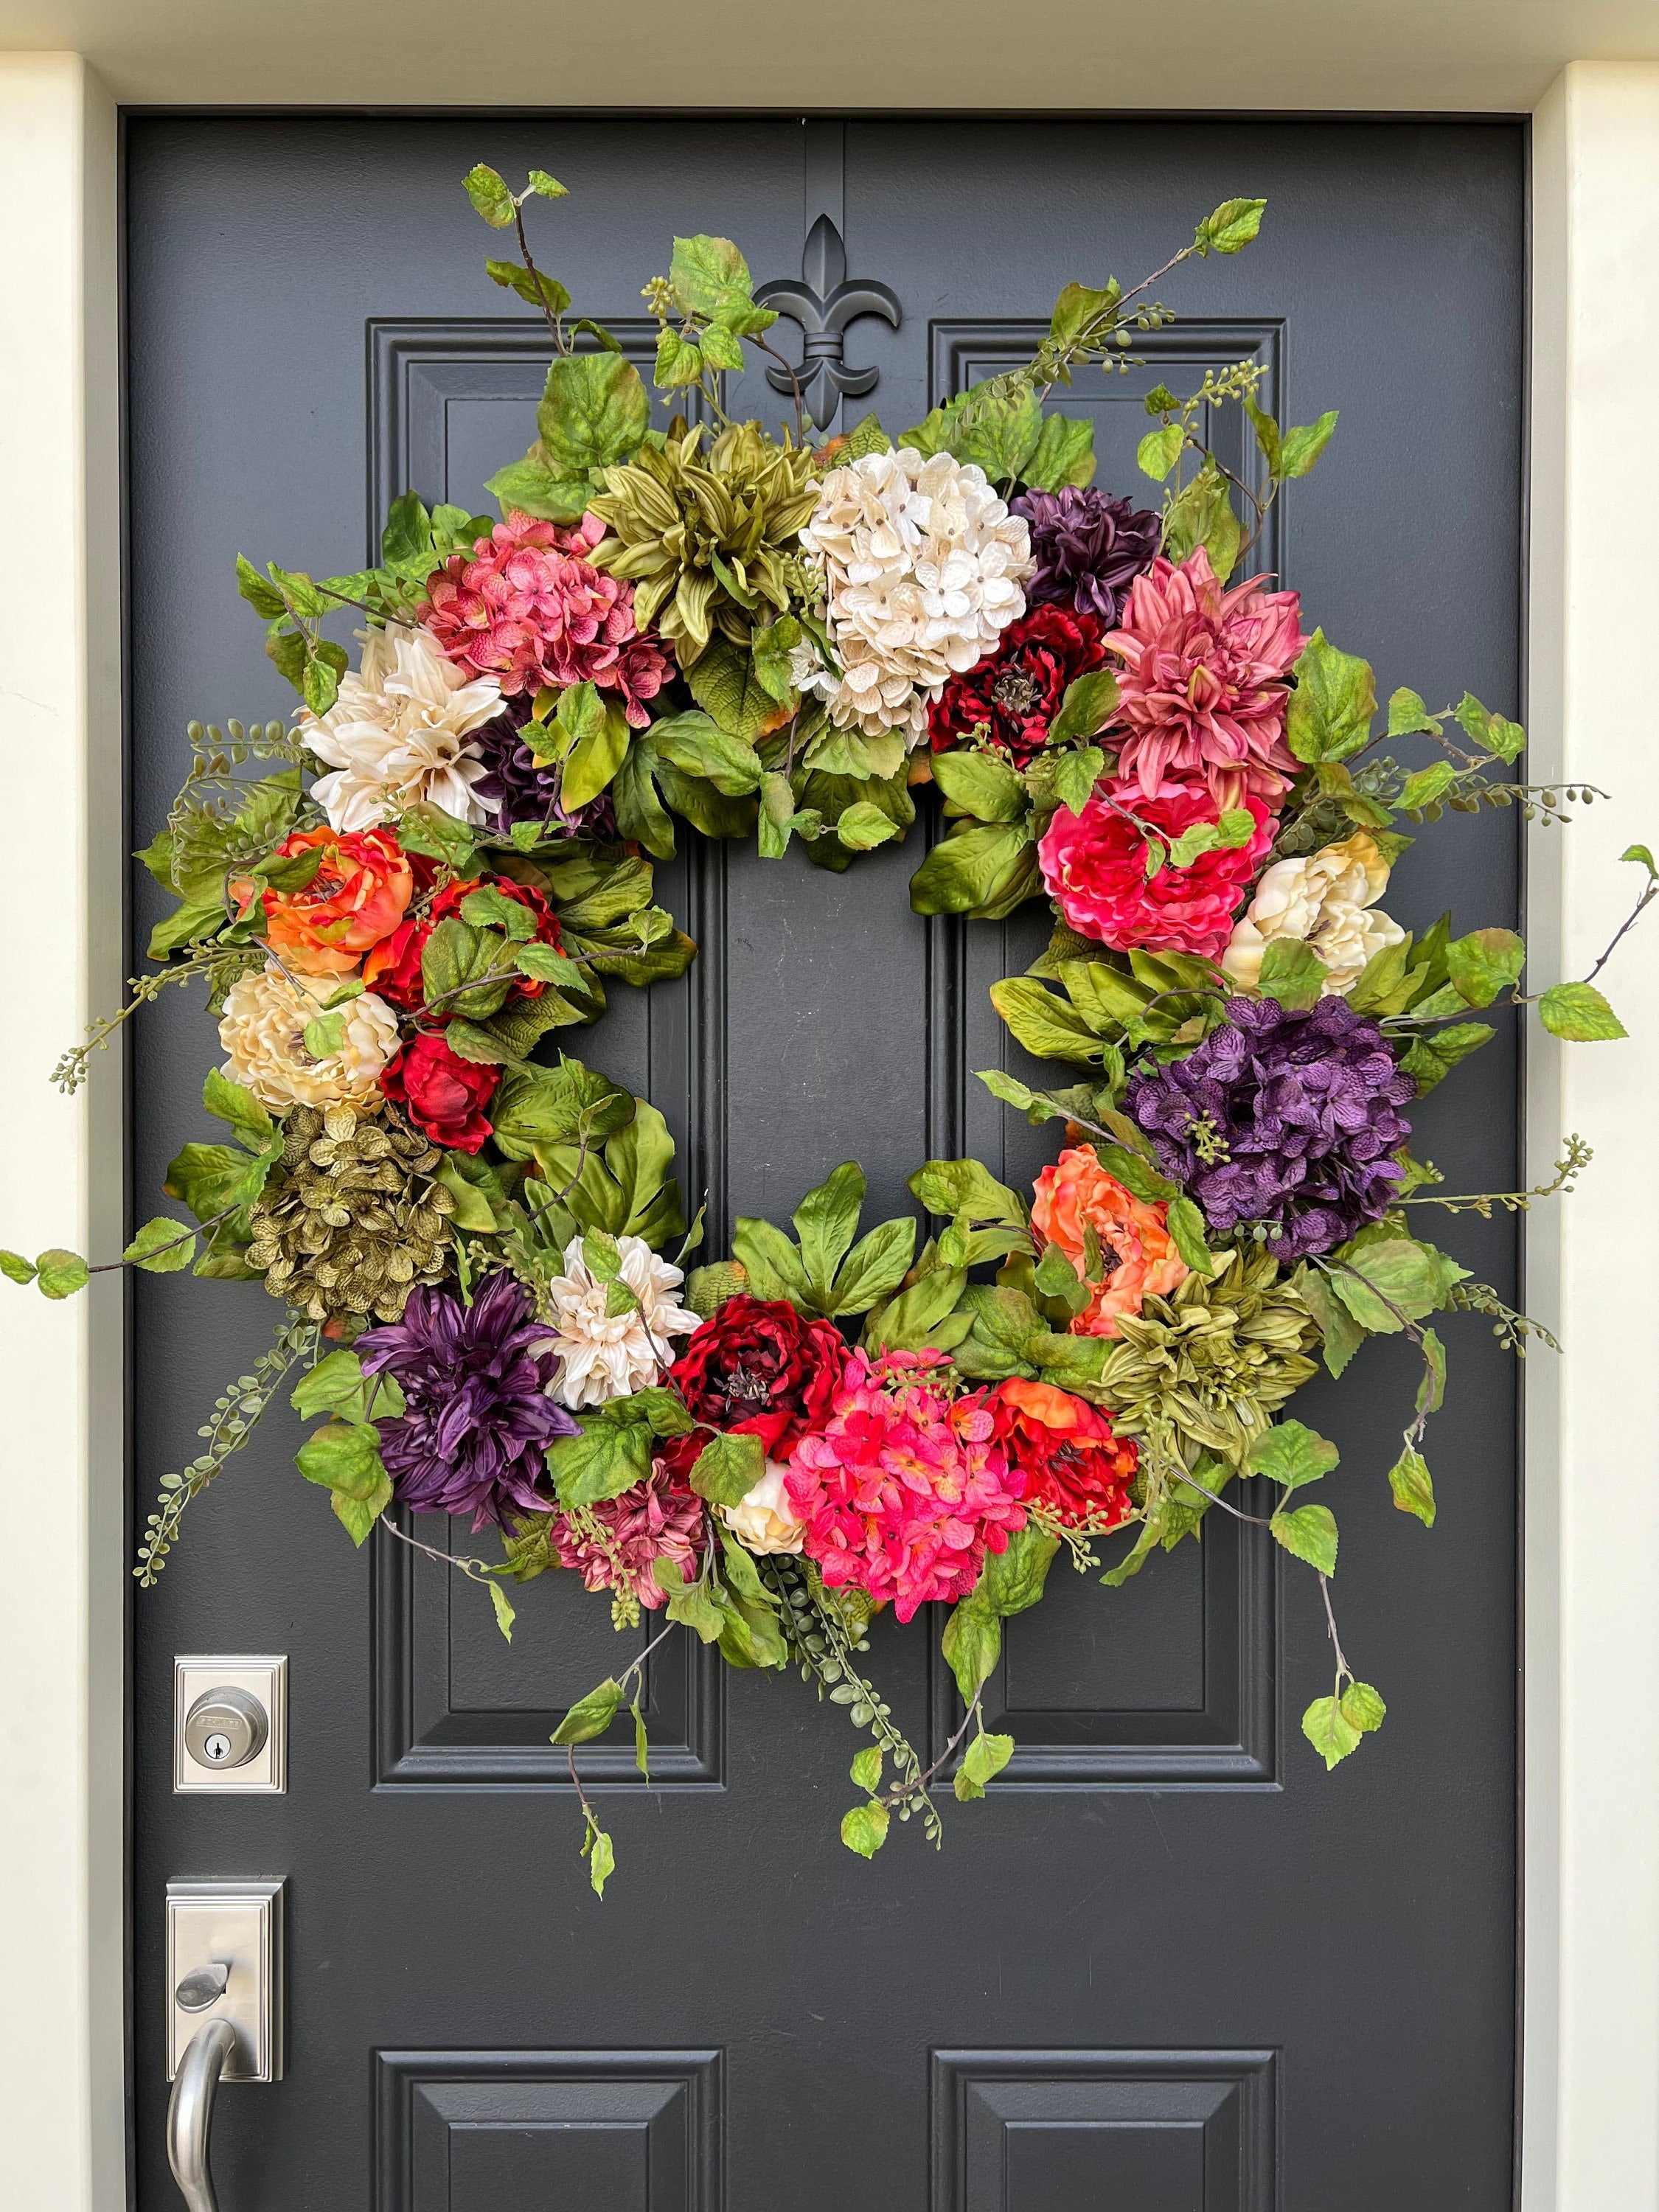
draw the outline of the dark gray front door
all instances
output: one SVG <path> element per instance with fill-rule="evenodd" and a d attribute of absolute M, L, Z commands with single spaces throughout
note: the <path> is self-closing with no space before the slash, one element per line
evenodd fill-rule
<path fill-rule="evenodd" d="M 1432 1535 L 1391 1508 L 1384 1474 L 1413 1382 L 1395 1346 L 1373 1344 L 1354 1380 L 1297 1403 L 1342 1445 L 1344 1643 L 1389 1703 L 1386 1729 L 1328 1778 L 1295 1727 L 1329 1674 L 1317 1602 L 1229 1521 L 1115 1593 L 1056 1567 L 1054 1595 L 1013 1626 L 994 1692 L 1021 1750 L 983 1806 L 948 1806 L 943 1855 L 906 1828 L 868 1865 L 836 1840 L 856 1737 L 797 1680 L 732 1674 L 682 1638 L 650 1666 L 651 1789 L 621 1743 L 584 1754 L 621 1863 L 602 1905 L 586 1885 L 571 1793 L 547 1736 L 563 1707 L 618 1662 L 606 1604 L 553 1576 L 525 1589 L 510 1650 L 473 1591 L 380 1535 L 360 1556 L 291 1464 L 299 1425 L 284 1409 L 196 1508 L 158 1589 L 135 1599 L 135 2079 L 140 2203 L 164 2212 L 161 1900 L 169 1876 L 286 1875 L 291 1909 L 289 2078 L 223 2092 L 216 2130 L 223 2212 L 1493 2212 L 1510 2203 L 1515 1985 L 1515 1376 L 1482 1323 L 1462 1322 L 1438 1449 L 1443 1511 Z M 1261 242 L 1168 283 L 1180 319 L 1131 377 L 1075 395 L 1097 418 L 1102 483 L 1130 489 L 1143 391 L 1255 353 L 1281 420 L 1340 407 L 1339 437 L 1267 553 L 1330 635 L 1435 701 L 1463 689 L 1517 712 L 1524 141 L 1516 125 L 743 119 L 512 120 L 134 119 L 128 133 L 133 843 L 149 839 L 181 773 L 185 721 L 289 711 L 232 575 L 237 551 L 325 573 L 356 566 L 391 493 L 483 503 L 482 478 L 526 443 L 543 340 L 483 276 L 489 242 L 458 187 L 473 161 L 549 167 L 568 185 L 544 259 L 592 315 L 628 319 L 678 230 L 735 236 L 760 279 L 798 274 L 808 217 L 838 213 L 851 275 L 890 286 L 902 320 L 854 323 L 846 359 L 879 372 L 866 405 L 897 428 L 957 385 L 1022 356 L 1062 283 L 1143 275 L 1224 196 L 1267 195 Z M 684 984 L 617 993 L 586 1055 L 664 1108 L 721 1253 L 732 1212 L 782 1213 L 838 1159 L 861 1156 L 881 1214 L 922 1158 L 972 1150 L 1010 1178 L 1035 1171 L 1043 1141 L 970 1080 L 1004 1051 L 985 986 L 1027 962 L 1039 924 L 924 924 L 906 904 L 925 826 L 843 876 L 701 848 L 663 872 L 665 898 L 703 949 Z M 139 1516 L 219 1390 L 266 1342 L 277 1310 L 260 1288 L 141 1278 L 133 1328 Z M 171 1795 L 172 1661 L 178 1651 L 287 1652 L 293 1714 L 285 1796 Z M 134 1085 L 137 1218 L 197 1121 L 213 1030 L 182 994 L 141 1025 Z M 1463 1189 L 1515 1182 L 1515 1052 L 1500 1041 L 1426 1103 L 1418 1146 Z M 1390 906 L 1419 928 L 1451 904 L 1465 926 L 1516 918 L 1515 817 L 1495 813 L 1403 862 Z M 870 1661 L 914 1741 L 940 1741 L 954 1693 L 926 1633 L 882 1620 Z M 1458 1255 L 1512 1297 L 1512 1230 L 1464 1219 Z"/>

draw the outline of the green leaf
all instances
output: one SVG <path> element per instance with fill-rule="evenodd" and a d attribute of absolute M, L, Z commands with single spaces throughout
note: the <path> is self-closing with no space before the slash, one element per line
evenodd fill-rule
<path fill-rule="evenodd" d="M 1139 441 L 1137 449 L 1137 463 L 1141 471 L 1154 481 L 1162 482 L 1175 465 L 1185 445 L 1186 433 L 1182 424 L 1176 421 L 1148 431 Z"/>
<path fill-rule="evenodd" d="M 1049 990 L 1034 977 L 1009 977 L 993 984 L 989 993 L 993 1006 L 1020 1046 L 1037 1058 L 1085 1064 L 1100 1061 L 1106 1047 L 1067 1000 Z"/>
<path fill-rule="evenodd" d="M 704 319 L 716 317 L 726 304 L 752 298 L 752 280 L 744 256 L 729 239 L 705 234 L 674 239 L 669 281 L 683 307 Z"/>
<path fill-rule="evenodd" d="M 577 740 L 565 763 L 561 796 L 566 808 L 575 809 L 586 805 L 609 786 L 628 750 L 633 733 L 621 703 L 613 701 L 605 707 L 596 725 Z"/>
<path fill-rule="evenodd" d="M 1200 1209 L 1191 1198 L 1182 1195 L 1168 1200 L 1167 1226 L 1180 1256 L 1193 1273 L 1207 1278 L 1214 1273 L 1217 1262 L 1207 1246 L 1206 1224 Z"/>
<path fill-rule="evenodd" d="M 1068 743 L 1074 739 L 1091 738 L 1103 729 L 1119 703 L 1119 686 L 1115 677 L 1107 670 L 1096 670 L 1077 678 L 1068 685 L 1059 709 L 1050 726 L 1044 743 L 1052 746 Z"/>
<path fill-rule="evenodd" d="M 916 1225 L 913 1218 L 892 1218 L 876 1226 L 854 1244 L 836 1273 L 825 1311 L 833 1317 L 852 1316 L 865 1311 L 893 1291 L 908 1269 L 914 1255 Z"/>
<path fill-rule="evenodd" d="M 1042 1596 L 1048 1571 L 1058 1549 L 1059 1540 L 1030 1522 L 1011 1535 L 1003 1553 L 987 1552 L 980 1583 L 970 1596 L 999 1619 L 1010 1617 L 1033 1607 Z"/>
<path fill-rule="evenodd" d="M 1659 878 L 1659 869 L 1649 848 L 1641 844 L 1632 844 L 1620 856 L 1622 862 L 1633 862 L 1644 866 L 1651 880 Z"/>
<path fill-rule="evenodd" d="M 510 1643 L 515 1611 L 501 1583 L 492 1578 L 487 1584 L 497 1625 L 503 1637 Z"/>
<path fill-rule="evenodd" d="M 589 1829 L 587 1855 L 589 1861 L 590 1883 L 596 1895 L 603 1899 L 605 1882 L 615 1869 L 614 1845 L 611 1836 L 602 1829 L 594 1826 Z"/>
<path fill-rule="evenodd" d="M 1453 712 L 1457 721 L 1472 740 L 1507 763 L 1512 763 L 1524 749 L 1526 739 L 1523 726 L 1489 710 L 1468 691 Z"/>
<path fill-rule="evenodd" d="M 653 1572 L 659 1586 L 670 1592 L 666 1612 L 668 1620 L 690 1627 L 706 1645 L 718 1643 L 727 1628 L 727 1616 L 722 1607 L 715 1602 L 707 1589 L 695 1582 L 683 1583 L 678 1566 L 672 1560 L 659 1558 L 653 1563 Z"/>
<path fill-rule="evenodd" d="M 1362 1733 L 1374 1732 L 1380 1729 L 1386 1714 L 1386 1705 L 1379 1693 L 1369 1684 L 1353 1681 L 1343 1693 L 1340 1702 L 1341 1717 Z"/>
<path fill-rule="evenodd" d="M 1194 478 L 1169 501 L 1164 517 L 1163 541 L 1164 552 L 1173 562 L 1185 560 L 1200 545 L 1206 550 L 1216 576 L 1224 584 L 1237 562 L 1243 535 L 1226 480 L 1211 456 L 1207 457 Z"/>
<path fill-rule="evenodd" d="M 1339 1463 L 1339 1448 L 1299 1422 L 1287 1419 L 1274 1425 L 1256 1439 L 1247 1455 L 1245 1465 L 1249 1473 L 1263 1475 L 1285 1487 L 1294 1488 L 1320 1480 Z"/>
<path fill-rule="evenodd" d="M 228 1123 L 244 1146 L 252 1152 L 263 1152 L 276 1133 L 276 1125 L 266 1109 L 251 1093 L 216 1070 L 210 1071 L 204 1083 L 203 1103 L 208 1113 Z"/>
<path fill-rule="evenodd" d="M 1364 1328 L 1380 1334 L 1397 1332 L 1405 1320 L 1415 1321 L 1443 1306 L 1452 1285 L 1468 1273 L 1437 1249 L 1406 1237 L 1390 1237 L 1358 1248 L 1346 1248 L 1340 1255 L 1341 1262 L 1328 1278 L 1339 1298 Z"/>
<path fill-rule="evenodd" d="M 195 1233 L 168 1217 L 157 1217 L 145 1223 L 123 1252 L 123 1260 L 154 1273 L 167 1273 L 179 1271 L 191 1264 L 196 1255 Z"/>
<path fill-rule="evenodd" d="M 1443 726 L 1438 719 L 1431 715 L 1421 696 L 1408 687 L 1399 687 L 1389 696 L 1387 733 L 1390 738 L 1426 731 L 1438 734 Z"/>
<path fill-rule="evenodd" d="M 693 1490 L 710 1504 L 720 1505 L 737 1505 L 762 1479 L 765 1466 L 764 1449 L 760 1437 L 747 1431 L 716 1434 L 704 1448 L 692 1467 L 689 1479 Z"/>
<path fill-rule="evenodd" d="M 1059 755 L 1054 763 L 1054 790 L 1060 805 L 1074 815 L 1081 815 L 1104 768 L 1106 756 L 1099 747 L 1090 745 Z"/>
<path fill-rule="evenodd" d="M 964 1214 L 973 1220 L 1004 1223 L 1024 1229 L 1029 1218 L 1029 1208 L 1012 1188 L 996 1181 L 977 1159 L 930 1161 L 908 1178 L 908 1188 L 930 1213 L 948 1216 Z"/>
<path fill-rule="evenodd" d="M 1289 1011 L 1304 1011 L 1314 1006 L 1320 998 L 1328 969 L 1304 940 L 1280 936 L 1268 940 L 1261 964 L 1257 986 L 1262 996 L 1273 998 Z"/>
<path fill-rule="evenodd" d="M 625 461 L 640 447 L 649 425 L 649 398 L 636 368 L 623 356 L 603 352 L 556 357 L 550 366 L 544 393 L 538 411 L 538 424 L 550 468 L 556 477 L 573 479 Z"/>
<path fill-rule="evenodd" d="M 35 1265 L 20 1254 L 7 1249 L 0 1249 L 0 1273 L 14 1282 L 26 1285 L 35 1281 L 37 1272 Z"/>
<path fill-rule="evenodd" d="M 872 1793 L 878 1787 L 882 1773 L 883 1753 L 880 1745 L 872 1745 L 861 1750 L 854 1757 L 850 1765 L 849 1777 L 854 1786 Z"/>
<path fill-rule="evenodd" d="M 524 460 L 505 465 L 485 481 L 485 489 L 496 498 L 504 514 L 516 508 L 538 519 L 569 525 L 578 521 L 585 511 L 592 482 L 586 471 L 574 477 L 558 475 L 541 456 L 544 452 L 539 441 Z"/>
<path fill-rule="evenodd" d="M 966 1266 L 935 1267 L 872 1314 L 866 1330 L 867 1342 L 894 1350 L 917 1350 L 936 1340 L 935 1332 L 955 1309 L 967 1280 Z"/>
<path fill-rule="evenodd" d="M 1000 1619 L 974 1592 L 954 1607 L 945 1627 L 941 1647 L 944 1657 L 951 1668 L 965 1705 L 970 1705 L 998 1662 L 1002 1644 Z"/>
<path fill-rule="evenodd" d="M 1425 1527 L 1432 1527 L 1437 1511 L 1431 1477 L 1425 1460 L 1408 1443 L 1389 1471 L 1389 1480 L 1395 1507 L 1419 1518 Z"/>
<path fill-rule="evenodd" d="M 42 1294 L 54 1301 L 63 1300 L 87 1286 L 90 1272 L 88 1262 L 81 1256 L 63 1248 L 51 1248 L 39 1255 L 34 1265 L 34 1278 Z"/>
<path fill-rule="evenodd" d="M 867 1859 L 872 1858 L 885 1840 L 890 1822 L 889 1809 L 872 1797 L 866 1804 L 853 1808 L 844 1817 L 841 1827 L 842 1840 L 848 1849 Z"/>
<path fill-rule="evenodd" d="M 1016 1747 L 1014 1739 L 1009 1735 L 981 1732 L 970 1743 L 963 1760 L 963 1773 L 981 1791 L 988 1782 L 1008 1764 Z"/>
<path fill-rule="evenodd" d="M 538 168 L 531 168 L 528 173 L 528 183 L 532 191 L 539 196 L 549 199 L 567 196 L 567 189 L 546 172 Z"/>
<path fill-rule="evenodd" d="M 1040 893 L 1042 886 L 1030 821 L 1010 824 L 980 824 L 956 830 L 931 850 L 911 880 L 909 894 L 912 910 L 919 914 L 963 913 L 989 920 L 1002 919 L 1026 899 Z"/>
<path fill-rule="evenodd" d="M 330 1491 L 331 1509 L 356 1547 L 360 1549 L 392 1497 L 392 1486 L 389 1476 L 383 1475 L 365 1497 L 359 1498 L 337 1486 Z"/>
<path fill-rule="evenodd" d="M 1069 416 L 1056 411 L 1044 413 L 1036 448 L 1023 469 L 1024 481 L 1034 489 L 1054 493 L 1065 487 L 1085 487 L 1094 477 L 1097 464 L 1093 447 L 1094 425 L 1091 418 Z"/>
<path fill-rule="evenodd" d="M 1338 420 L 1338 410 L 1333 410 L 1322 414 L 1314 424 L 1291 428 L 1284 434 L 1280 473 L 1285 479 L 1304 477 L 1313 469 L 1328 443 Z"/>
<path fill-rule="evenodd" d="M 1415 1040 L 1400 1061 L 1403 1069 L 1415 1079 L 1419 1096 L 1425 1095 L 1455 1066 L 1492 1038 L 1496 1032 L 1485 1024 L 1455 1024 Z"/>
<path fill-rule="evenodd" d="M 1069 351 L 1105 316 L 1109 316 L 1121 297 L 1121 288 L 1114 278 L 1105 289 L 1090 289 L 1074 282 L 1067 283 L 1059 295 L 1051 315 L 1050 339 L 1057 346 Z"/>
<path fill-rule="evenodd" d="M 796 1245 L 771 1223 L 759 1218 L 740 1217 L 734 1221 L 732 1239 L 732 1255 L 748 1275 L 751 1295 L 765 1300 L 786 1300 L 803 1309 L 812 1304 L 811 1291 Z"/>
<path fill-rule="evenodd" d="M 511 226 L 516 218 L 513 196 L 504 180 L 495 169 L 484 164 L 477 164 L 464 179 L 465 190 L 476 210 L 492 228 L 501 228 Z"/>
<path fill-rule="evenodd" d="M 651 1433 L 647 1425 L 618 1425 L 593 1419 L 574 1437 L 561 1437 L 546 1449 L 547 1465 L 562 1504 L 568 1508 L 599 1504 L 619 1494 L 649 1476 L 651 1469 Z"/>
<path fill-rule="evenodd" d="M 1005 762 L 989 753 L 963 750 L 937 753 L 933 761 L 934 780 L 945 799 L 982 823 L 1016 823 L 1030 811 L 1030 796 L 1023 777 Z"/>
<path fill-rule="evenodd" d="M 854 425 L 848 439 L 848 453 L 850 459 L 855 460 L 873 453 L 892 451 L 892 441 L 886 434 L 875 414 L 869 411 Z"/>
<path fill-rule="evenodd" d="M 570 305 L 570 295 L 561 283 L 540 272 L 511 261 L 493 259 L 485 262 L 486 272 L 496 284 L 511 290 L 531 304 L 558 316 Z"/>
<path fill-rule="evenodd" d="M 1440 760 L 1409 776 L 1395 803 L 1401 810 L 1409 812 L 1422 811 L 1438 800 L 1456 779 L 1456 769 L 1449 761 Z M 1390 701 L 1390 719 L 1392 722 L 1395 701 Z"/>
<path fill-rule="evenodd" d="M 329 1352 L 301 1381 L 291 1394 L 290 1403 L 303 1418 L 311 1419 L 322 1413 L 335 1413 L 347 1407 L 360 1415 L 365 1394 L 365 1381 L 357 1353 L 343 1347 Z"/>
<path fill-rule="evenodd" d="M 823 1183 L 807 1194 L 792 1215 L 808 1285 L 820 1303 L 828 1300 L 836 1269 L 852 1246 L 866 1189 L 866 1176 L 858 1163 L 848 1161 L 836 1167 Z"/>
<path fill-rule="evenodd" d="M 573 1059 L 564 1058 L 556 1068 L 534 1066 L 510 1069 L 499 1085 L 490 1105 L 495 1144 L 508 1160 L 526 1161 L 542 1150 L 576 1141 L 585 1130 L 590 1142 L 608 1139 L 630 1124 L 637 1113 L 637 1101 L 623 1089 Z"/>
<path fill-rule="evenodd" d="M 1554 985 L 1545 991 L 1539 1002 L 1540 1016 L 1547 1031 L 1566 1041 L 1583 1042 L 1620 1039 L 1628 1034 L 1601 992 L 1586 981 L 1574 981 Z"/>
<path fill-rule="evenodd" d="M 604 1734 L 611 1725 L 622 1703 L 622 1689 L 616 1680 L 607 1678 L 568 1710 L 549 1741 L 556 1747 L 568 1747 L 590 1741 Z"/>
<path fill-rule="evenodd" d="M 1330 645 L 1317 629 L 1295 666 L 1296 687 L 1290 697 L 1285 734 L 1292 754 L 1304 763 L 1344 760 L 1366 745 L 1376 703 L 1370 665 Z"/>
<path fill-rule="evenodd" d="M 1258 447 L 1267 465 L 1270 477 L 1276 479 L 1281 476 L 1282 441 L 1279 425 L 1275 418 L 1259 406 L 1252 397 L 1246 393 L 1242 401 L 1244 410 L 1253 427 Z"/>
<path fill-rule="evenodd" d="M 340 1492 L 361 1503 L 368 1501 L 386 1477 L 379 1453 L 377 1434 L 372 1425 L 332 1420 L 307 1440 L 295 1457 L 297 1468 L 307 1480 Z"/>
<path fill-rule="evenodd" d="M 867 801 L 859 801 L 843 810 L 833 826 L 842 843 L 851 851 L 869 850 L 901 835 L 896 825 L 880 808 Z"/>
<path fill-rule="evenodd" d="M 1197 227 L 1194 236 L 1194 248 L 1203 257 L 1212 252 L 1223 254 L 1237 253 L 1257 236 L 1267 201 L 1261 198 L 1236 198 L 1224 201 Z"/>
<path fill-rule="evenodd" d="M 1500 990 L 1518 983 L 1527 958 L 1523 940 L 1511 930 L 1494 928 L 1475 931 L 1449 945 L 1446 955 L 1449 981 L 1466 1003 L 1477 1008 L 1489 1006 Z"/>
<path fill-rule="evenodd" d="M 1310 1504 L 1291 1510 L 1275 1513 L 1269 1522 L 1272 1534 L 1282 1547 L 1328 1577 L 1335 1572 L 1339 1537 L 1334 1516 L 1328 1507 Z"/>
<path fill-rule="evenodd" d="M 1310 1744 L 1323 1757 L 1328 1772 L 1358 1746 L 1361 1731 L 1346 1717 L 1334 1697 L 1328 1695 L 1311 1703 L 1303 1717 L 1302 1729 Z"/>

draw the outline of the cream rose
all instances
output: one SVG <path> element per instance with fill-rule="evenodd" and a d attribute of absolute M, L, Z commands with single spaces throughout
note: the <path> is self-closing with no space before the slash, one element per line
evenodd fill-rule
<path fill-rule="evenodd" d="M 784 1486 L 787 1469 L 781 1464 L 768 1460 L 762 1476 L 737 1504 L 719 1509 L 727 1526 L 750 1552 L 760 1554 L 799 1553 L 803 1545 L 806 1526 L 791 1511 Z"/>
<path fill-rule="evenodd" d="M 393 1008 L 374 994 L 363 992 L 337 1010 L 342 1041 L 332 1053 L 314 1058 L 305 1042 L 305 1027 L 323 1014 L 324 1003 L 346 979 L 333 974 L 295 980 L 272 963 L 265 969 L 240 977 L 227 994 L 218 1035 L 228 1058 L 222 1073 L 270 1107 L 282 1111 L 294 1105 L 380 1104 L 380 1075 L 398 1047 L 398 1018 Z"/>
<path fill-rule="evenodd" d="M 1346 995 L 1376 953 L 1402 940 L 1406 933 L 1393 919 L 1374 909 L 1389 881 L 1389 866 L 1370 834 L 1362 830 L 1306 858 L 1279 861 L 1266 870 L 1247 912 L 1237 922 L 1220 964 L 1227 974 L 1246 988 L 1255 988 L 1267 945 L 1276 939 L 1304 941 L 1327 968 L 1323 995 Z"/>

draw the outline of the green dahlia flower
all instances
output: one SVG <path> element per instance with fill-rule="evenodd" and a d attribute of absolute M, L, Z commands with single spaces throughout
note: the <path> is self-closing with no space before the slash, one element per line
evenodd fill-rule
<path fill-rule="evenodd" d="M 817 595 L 822 581 L 796 550 L 799 531 L 815 510 L 818 494 L 812 456 L 804 449 L 773 443 L 751 422 L 722 430 L 704 458 L 702 425 L 640 451 L 630 463 L 603 471 L 604 489 L 590 504 L 607 526 L 607 535 L 589 556 L 596 566 L 635 585 L 635 618 L 641 631 L 652 622 L 673 646 L 682 668 L 694 664 L 716 629 L 744 645 L 763 605 L 781 613 Z"/>

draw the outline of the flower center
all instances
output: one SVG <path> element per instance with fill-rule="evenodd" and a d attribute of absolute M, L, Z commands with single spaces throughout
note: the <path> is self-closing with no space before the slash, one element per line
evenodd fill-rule
<path fill-rule="evenodd" d="M 1042 690 L 1031 678 L 1018 669 L 1009 669 L 1000 674 L 991 687 L 991 697 L 999 707 L 1012 716 L 1024 716 L 1041 702 Z"/>
<path fill-rule="evenodd" d="M 725 1376 L 720 1382 L 719 1394 L 728 1407 L 738 1405 L 764 1406 L 770 1401 L 771 1385 L 769 1379 L 759 1371 L 738 1364 Z"/>

